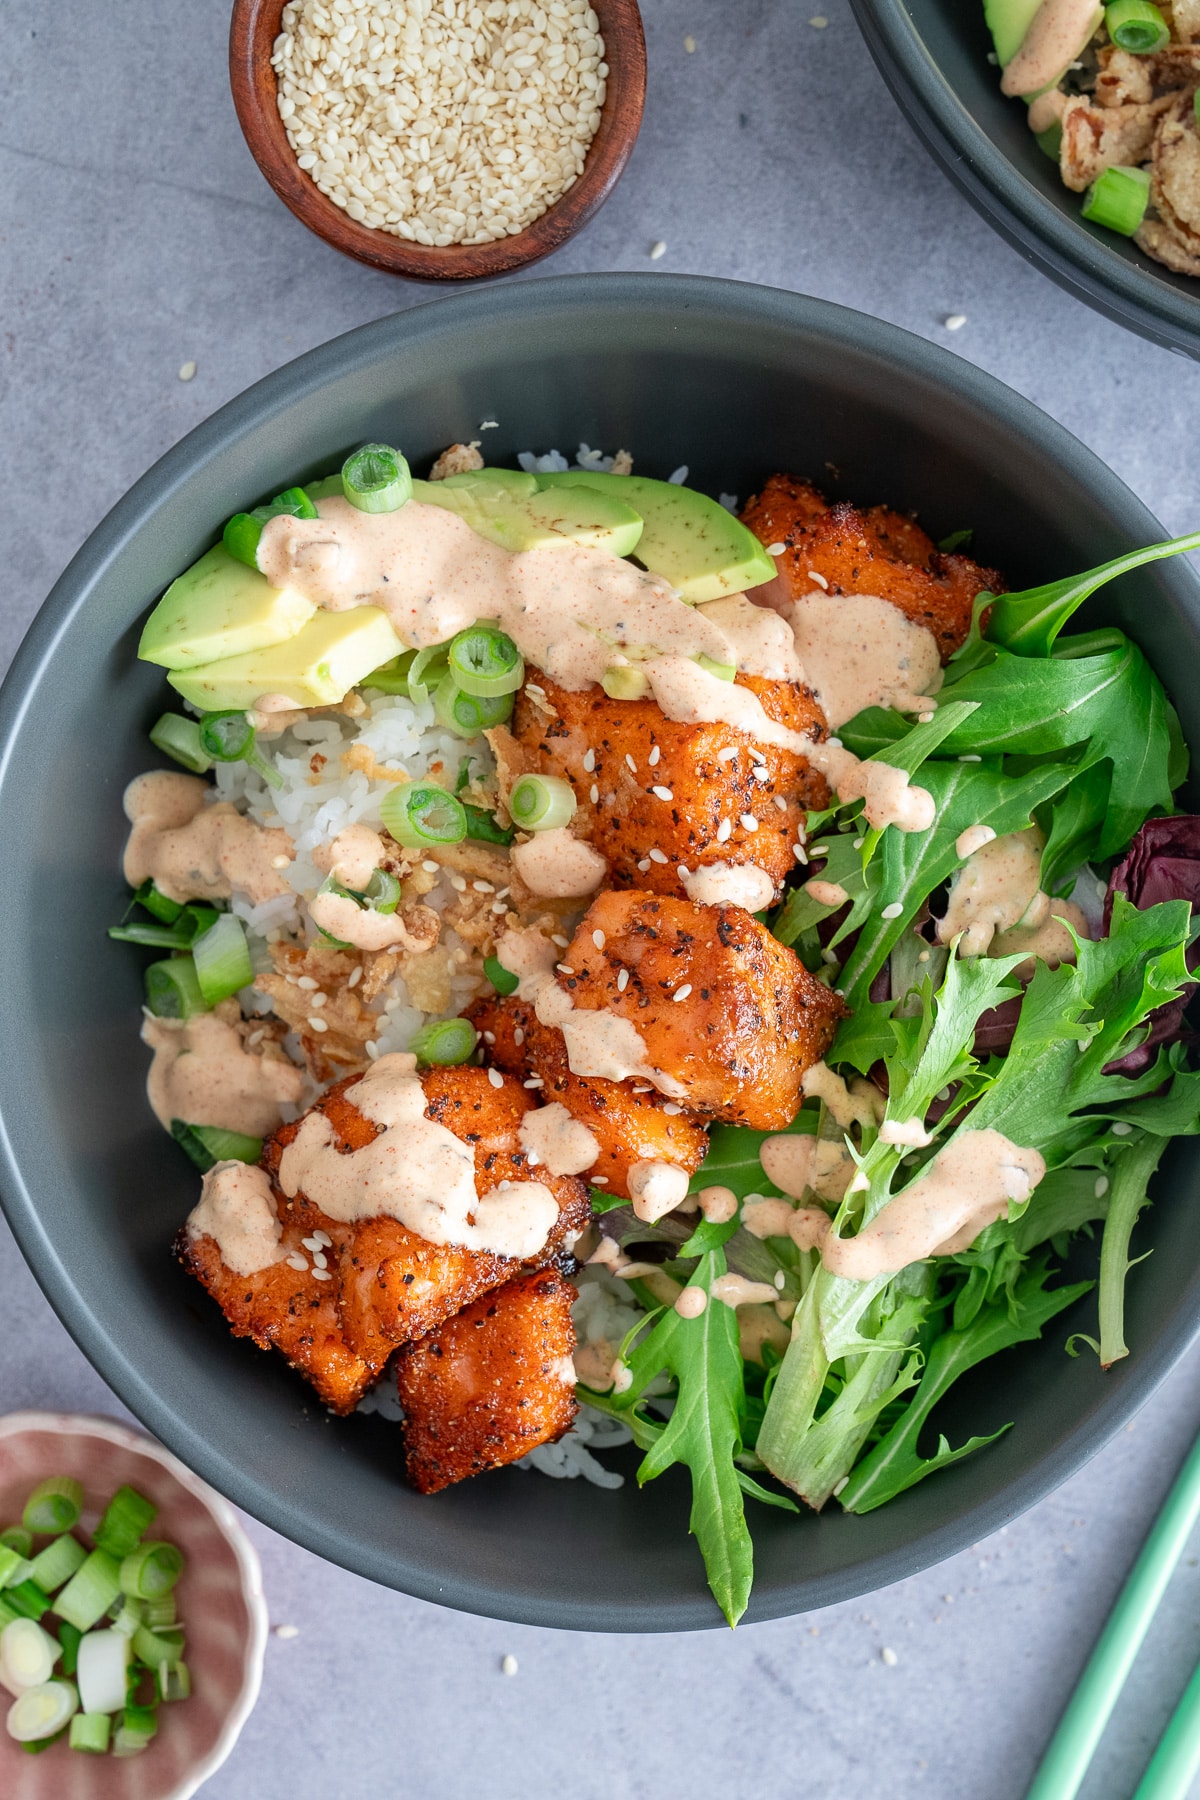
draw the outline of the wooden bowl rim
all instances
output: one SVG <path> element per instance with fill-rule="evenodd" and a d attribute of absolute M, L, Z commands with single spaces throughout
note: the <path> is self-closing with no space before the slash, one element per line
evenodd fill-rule
<path fill-rule="evenodd" d="M 584 170 L 563 196 L 519 233 L 481 245 L 424 246 L 358 223 L 324 193 L 299 166 L 276 107 L 271 54 L 286 0 L 233 0 L 229 42 L 230 79 L 235 110 L 248 147 L 264 177 L 291 212 L 314 233 L 342 253 L 389 273 L 425 281 L 481 279 L 505 273 L 539 260 L 561 246 L 596 213 L 615 186 L 636 143 L 644 109 L 646 85 L 646 47 L 638 0 L 589 0 L 599 19 L 609 73 L 599 127 L 588 149 Z"/>

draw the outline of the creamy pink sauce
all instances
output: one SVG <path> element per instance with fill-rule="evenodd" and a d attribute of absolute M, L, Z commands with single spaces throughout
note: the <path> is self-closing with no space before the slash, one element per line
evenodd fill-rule
<path fill-rule="evenodd" d="M 845 804 L 861 799 L 864 803 L 863 815 L 872 828 L 881 830 L 890 825 L 907 832 L 928 830 L 935 820 L 936 810 L 932 795 L 924 788 L 912 786 L 907 773 L 883 761 L 862 761 L 833 740 L 809 748 L 808 758 L 823 774 Z"/>
<path fill-rule="evenodd" d="M 1047 915 L 1035 926 L 1022 925 L 995 934 L 989 952 L 994 956 L 1026 953 L 1027 959 L 1036 959 L 1054 968 L 1063 962 L 1075 962 L 1076 948 L 1068 924 L 1080 938 L 1089 939 L 1092 934 L 1090 924 L 1080 907 L 1070 900 L 1050 900 Z M 1017 966 L 1014 973 L 1020 980 L 1031 977 L 1034 970 L 1032 961 Z"/>
<path fill-rule="evenodd" d="M 312 852 L 312 860 L 323 873 L 330 875 L 342 885 L 357 891 L 365 890 L 375 872 L 381 865 L 387 852 L 381 835 L 368 825 L 360 822 L 349 825 L 338 833 L 329 844 L 319 846 Z"/>
<path fill-rule="evenodd" d="M 757 1198 L 749 1195 L 742 1205 L 742 1223 L 748 1232 L 761 1240 L 771 1236 L 785 1237 L 789 1236 L 795 1209 L 785 1200 L 774 1198 Z"/>
<path fill-rule="evenodd" d="M 1037 96 L 1028 107 L 1027 122 L 1030 131 L 1038 135 L 1061 123 L 1064 115 L 1068 97 L 1060 88 L 1056 87 Z"/>
<path fill-rule="evenodd" d="M 254 1028 L 251 1022 L 243 1022 L 236 1002 L 224 1002 L 218 1010 L 183 1021 L 145 1015 L 141 1036 L 155 1053 L 147 1081 L 148 1098 L 155 1115 L 168 1131 L 174 1119 L 264 1138 L 283 1123 L 282 1107 L 299 1105 L 305 1081 L 301 1070 L 281 1058 L 256 1053 L 245 1044 Z"/>
<path fill-rule="evenodd" d="M 510 855 L 513 868 L 529 890 L 540 897 L 582 899 L 593 895 L 601 886 L 608 872 L 608 862 L 590 844 L 576 837 L 564 826 L 534 834 L 528 842 L 513 844 Z"/>
<path fill-rule="evenodd" d="M 425 1115 L 425 1097 L 411 1055 L 395 1053 L 380 1057 L 346 1095 L 365 1116 L 383 1129 L 371 1144 L 347 1154 L 338 1149 L 329 1121 L 320 1113 L 310 1113 L 281 1157 L 278 1183 L 289 1199 L 301 1192 L 331 1217 L 346 1222 L 389 1215 L 428 1241 L 526 1259 L 542 1248 L 558 1217 L 558 1205 L 549 1189 L 539 1182 L 510 1182 L 477 1195 L 472 1148 Z"/>
<path fill-rule="evenodd" d="M 815 691 L 832 731 L 866 707 L 904 705 L 904 710 L 914 710 L 913 701 L 931 699 L 942 686 L 943 674 L 937 641 L 929 630 L 911 622 L 899 608 L 873 595 L 831 596 L 818 589 L 791 603 L 790 620 L 806 680 Z"/>
<path fill-rule="evenodd" d="M 817 1061 L 802 1076 L 802 1089 L 806 1097 L 819 1099 L 836 1124 L 844 1131 L 856 1124 L 865 1127 L 874 1127 L 882 1119 L 885 1108 L 884 1098 L 874 1084 L 856 1076 L 850 1084 L 822 1061 Z M 782 1141 L 788 1142 L 803 1141 L 789 1136 Z M 771 1138 L 767 1143 L 777 1143 L 779 1139 Z"/>
<path fill-rule="evenodd" d="M 236 1161 L 217 1164 L 204 1175 L 201 1198 L 186 1222 L 190 1240 L 207 1236 L 215 1242 L 223 1263 L 238 1275 L 249 1276 L 273 1265 L 280 1260 L 281 1229 L 269 1178 L 263 1169 Z"/>
<path fill-rule="evenodd" d="M 910 1148 L 925 1148 L 932 1142 L 932 1135 L 926 1131 L 921 1120 L 917 1118 L 911 1118 L 904 1120 L 885 1120 L 879 1127 L 879 1141 L 889 1145 Z"/>
<path fill-rule="evenodd" d="M 132 826 L 124 857 L 124 877 L 134 889 L 150 878 L 162 893 L 175 901 L 228 899 L 235 890 L 257 904 L 292 892 L 282 872 L 294 854 L 292 842 L 285 830 L 262 828 L 227 802 L 205 803 L 212 789 L 196 776 L 168 771 L 152 771 L 133 779 L 124 793 L 124 810 Z"/>
<path fill-rule="evenodd" d="M 797 1209 L 790 1222 L 789 1235 L 798 1248 L 807 1251 L 819 1248 L 823 1243 L 830 1229 L 831 1221 L 829 1215 L 819 1208 L 802 1206 Z"/>
<path fill-rule="evenodd" d="M 971 849 L 950 890 L 947 912 L 937 925 L 938 940 L 946 945 L 961 933 L 961 956 L 1024 954 L 1055 964 L 1075 959 L 1075 945 L 1063 921 L 1068 921 L 1083 938 L 1092 934 L 1081 908 L 1067 900 L 1053 900 L 1040 889 L 1040 869 L 1045 840 L 1037 826 L 1000 837 L 992 835 Z M 961 855 L 968 833 L 958 840 Z"/>
<path fill-rule="evenodd" d="M 718 862 L 684 874 L 681 878 L 689 900 L 702 905 L 735 904 L 752 913 L 760 911 L 772 904 L 775 893 L 775 880 L 762 868 L 752 863 L 734 865 Z"/>
<path fill-rule="evenodd" d="M 782 1134 L 766 1139 L 760 1149 L 760 1161 L 767 1178 L 784 1193 L 801 1200 L 810 1191 L 822 1199 L 830 1201 L 840 1200 L 856 1172 L 856 1166 L 843 1140 L 800 1134 Z"/>
<path fill-rule="evenodd" d="M 540 1107 L 525 1115 L 519 1128 L 520 1143 L 527 1153 L 530 1167 L 543 1167 L 553 1176 L 576 1175 L 591 1167 L 600 1153 L 600 1146 L 587 1126 L 574 1119 L 560 1102 Z"/>
<path fill-rule="evenodd" d="M 843 905 L 851 897 L 842 884 L 815 877 L 803 883 L 804 889 L 818 905 L 834 907 Z"/>
<path fill-rule="evenodd" d="M 681 1291 L 674 1303 L 674 1309 L 682 1318 L 693 1319 L 702 1315 L 707 1308 L 708 1296 L 704 1289 L 696 1286 L 688 1286 Z"/>
<path fill-rule="evenodd" d="M 638 1160 L 631 1165 L 628 1175 L 628 1190 L 635 1215 L 644 1222 L 653 1223 L 675 1209 L 686 1195 L 690 1180 L 688 1172 L 680 1167 L 656 1160 Z"/>
<path fill-rule="evenodd" d="M 776 1291 L 771 1285 L 750 1280 L 733 1272 L 714 1278 L 710 1291 L 712 1298 L 734 1309 L 744 1305 L 771 1303 L 778 1297 Z"/>
<path fill-rule="evenodd" d="M 1001 82 L 1001 91 L 1010 98 L 1033 94 L 1060 79 L 1072 61 L 1076 59 L 1102 20 L 1104 10 L 1092 0 L 1042 0 L 1017 53 L 1006 66 Z"/>
<path fill-rule="evenodd" d="M 960 859 L 968 859 L 987 844 L 995 840 L 997 835 L 993 828 L 983 825 L 976 825 L 966 828 L 956 839 L 955 847 L 956 853 Z"/>
<path fill-rule="evenodd" d="M 1026 1202 L 1046 1172 L 1044 1159 L 1037 1150 L 1018 1146 L 997 1130 L 960 1130 L 917 1179 L 886 1203 L 854 1238 L 825 1237 L 821 1260 L 832 1273 L 862 1282 L 893 1273 L 933 1255 L 951 1255 L 968 1248 L 988 1225 L 1008 1215 L 1009 1204 Z"/>
<path fill-rule="evenodd" d="M 331 893 L 318 893 L 308 903 L 308 911 L 315 924 L 334 938 L 365 951 L 377 951 L 398 946 L 405 948 L 429 948 L 427 943 L 414 944 L 408 925 L 398 910 L 393 913 L 383 913 L 371 908 L 364 908 L 348 896 Z"/>
<path fill-rule="evenodd" d="M 739 1202 L 733 1191 L 725 1185 L 715 1184 L 701 1189 L 696 1196 L 701 1213 L 707 1222 L 718 1224 L 727 1222 L 736 1216 Z"/>

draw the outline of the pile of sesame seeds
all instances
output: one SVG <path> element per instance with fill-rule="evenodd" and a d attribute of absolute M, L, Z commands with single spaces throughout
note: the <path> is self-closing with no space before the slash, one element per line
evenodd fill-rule
<path fill-rule="evenodd" d="M 428 247 L 484 243 L 520 232 L 563 195 L 582 171 L 589 146 L 599 125 L 608 73 L 597 15 L 586 0 L 289 0 L 273 50 L 279 112 L 299 163 L 321 190 L 357 222 Z"/>

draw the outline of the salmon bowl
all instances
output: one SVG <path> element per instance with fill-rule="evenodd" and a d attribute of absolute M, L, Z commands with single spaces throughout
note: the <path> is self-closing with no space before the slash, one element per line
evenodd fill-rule
<path fill-rule="evenodd" d="M 163 670 L 136 658 L 148 610 L 249 499 L 324 476 L 361 442 L 401 444 L 414 467 L 426 467 L 450 444 L 483 440 L 489 465 L 519 467 L 522 454 L 628 447 L 637 470 L 744 504 L 778 470 L 807 471 L 829 495 L 917 514 L 934 541 L 973 527 L 972 555 L 1022 589 L 1093 566 L 1162 535 L 1130 493 L 1070 437 L 997 383 L 901 332 L 820 302 L 715 281 L 611 277 L 524 284 L 486 302 L 466 295 L 368 326 L 278 372 L 202 426 L 143 479 L 85 546 L 35 624 L 3 691 L 0 811 L 28 882 L 17 895 L 22 927 L 5 950 L 14 1054 L 5 1059 L 3 1199 L 25 1254 L 70 1331 L 130 1407 L 181 1458 L 236 1503 L 319 1554 L 409 1593 L 490 1615 L 583 1629 L 650 1630 L 701 1627 L 718 1621 L 686 1533 L 687 1477 L 678 1467 L 641 1492 L 630 1451 L 603 1452 L 607 1486 L 508 1468 L 422 1496 L 405 1485 L 403 1445 L 385 1406 L 330 1422 L 322 1400 L 276 1360 L 230 1337 L 220 1312 L 170 1253 L 198 1198 L 195 1175 L 146 1107 L 141 964 L 99 941 L 124 909 L 122 793 L 146 769 L 145 735 L 164 710 Z M 1069 1306 L 1032 1342 L 966 1378 L 944 1405 L 949 1438 L 1016 1425 L 986 1451 L 858 1516 L 829 1507 L 801 1520 L 764 1506 L 754 1516 L 757 1575 L 746 1618 L 781 1616 L 851 1596 L 929 1565 L 1013 1516 L 1061 1481 L 1119 1428 L 1192 1339 L 1196 1275 L 1185 1248 L 1191 1147 L 1174 1143 L 1162 1168 L 1152 1214 L 1156 1255 L 1129 1282 L 1125 1330 L 1134 1353 L 1106 1371 L 1062 1349 L 1085 1315 Z M 1083 624 L 1102 629 L 1123 624 L 1164 677 L 1192 646 L 1198 589 L 1187 565 L 1171 560 L 1132 571 L 1087 604 Z M 63 945 L 35 897 L 66 860 L 85 917 Z M 328 1246 L 308 1230 L 309 1247 L 304 1279 L 325 1276 Z M 16 1023 L 30 1016 L 44 1027 L 16 1058 Z M 1188 694 L 1172 691 L 1186 739 L 1197 736 Z M 40 807 L 22 803 L 36 781 Z"/>

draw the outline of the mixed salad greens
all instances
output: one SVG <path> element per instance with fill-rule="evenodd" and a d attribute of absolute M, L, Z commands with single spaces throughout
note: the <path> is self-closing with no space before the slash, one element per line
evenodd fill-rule
<path fill-rule="evenodd" d="M 771 931 L 842 992 L 852 1010 L 824 1060 L 846 1079 L 871 1076 L 886 1098 L 886 1122 L 923 1121 L 928 1143 L 888 1142 L 868 1107 L 845 1139 L 858 1171 L 831 1228 L 843 1238 L 863 1228 L 963 1131 L 990 1128 L 1042 1154 L 1048 1171 L 1029 1197 L 964 1248 L 864 1282 L 843 1278 L 789 1238 L 753 1236 L 739 1220 L 639 1222 L 625 1203 L 593 1189 L 593 1203 L 624 1248 L 707 1293 L 728 1269 L 769 1285 L 795 1308 L 787 1349 L 743 1360 L 734 1308 L 718 1304 L 685 1318 L 642 1280 L 629 1283 L 648 1313 L 622 1345 L 622 1377 L 608 1394 L 581 1390 L 588 1403 L 627 1422 L 645 1456 L 638 1479 L 645 1483 L 677 1461 L 689 1467 L 693 1486 L 692 1522 L 714 1595 L 732 1625 L 746 1609 L 753 1575 L 744 1497 L 791 1510 L 835 1500 L 848 1512 L 865 1513 L 990 1443 L 1011 1427 L 992 1402 L 980 1433 L 953 1445 L 937 1430 L 935 1408 L 960 1376 L 1008 1347 L 1038 1338 L 1050 1320 L 1096 1290 L 1067 1347 L 1109 1365 L 1125 1355 L 1124 1296 L 1132 1232 L 1169 1139 L 1200 1131 L 1200 1073 L 1188 1068 L 1183 1018 L 1200 893 L 1200 820 L 1172 812 L 1189 761 L 1175 711 L 1139 648 L 1119 629 L 1060 636 L 1077 608 L 1102 584 L 1150 560 L 1200 547 L 1199 534 L 1125 555 L 1084 575 L 1014 595 L 980 595 L 972 634 L 952 662 L 933 717 L 914 724 L 893 710 L 863 711 L 839 732 L 849 749 L 916 773 L 937 802 L 937 820 L 927 832 L 867 829 L 857 804 L 808 815 L 809 865 L 849 897 L 826 906 L 800 885 L 768 919 Z M 948 882 L 962 864 L 959 835 L 982 824 L 1001 836 L 1037 826 L 1044 836 L 1040 886 L 1055 897 L 1088 888 L 1104 914 L 1093 941 L 1075 934 L 1076 961 L 1038 965 L 1023 988 L 1020 954 L 964 957 L 935 940 Z M 740 1198 L 779 1196 L 759 1161 L 764 1133 L 718 1125 L 692 1192 L 720 1182 Z M 1064 1281 L 1063 1266 L 1077 1234 L 1099 1239 L 1099 1280 Z M 834 1141 L 846 1136 L 823 1102 L 806 1101 L 790 1130 Z"/>

